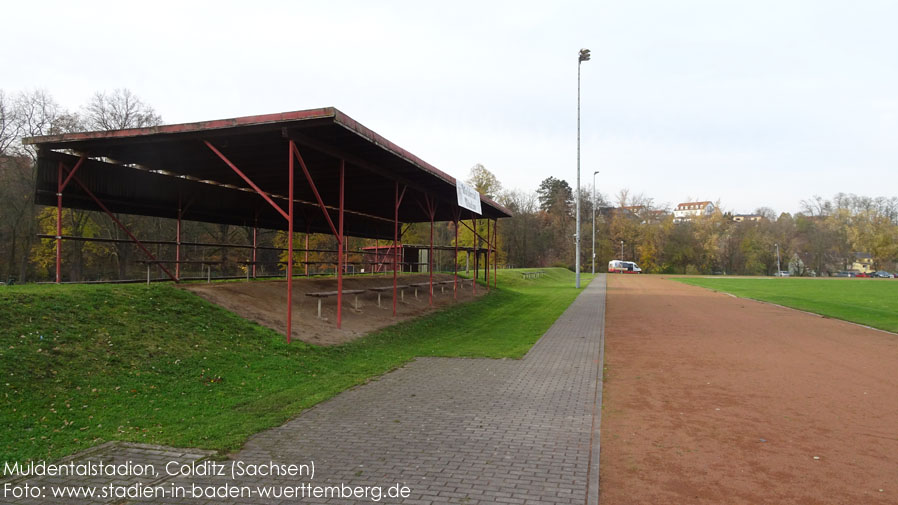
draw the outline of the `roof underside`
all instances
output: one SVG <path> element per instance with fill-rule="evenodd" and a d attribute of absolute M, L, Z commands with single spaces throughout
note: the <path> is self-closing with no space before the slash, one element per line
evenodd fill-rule
<path fill-rule="evenodd" d="M 197 221 L 287 230 L 287 221 L 205 144 L 207 140 L 286 211 L 289 188 L 289 141 L 294 140 L 312 179 L 336 226 L 339 201 L 339 160 L 345 161 L 345 233 L 354 237 L 393 238 L 395 183 L 407 188 L 399 210 L 400 223 L 429 222 L 425 194 L 436 202 L 435 221 L 453 221 L 458 211 L 454 179 L 374 133 L 332 107 L 288 113 L 138 129 L 67 134 L 26 139 L 26 143 L 38 146 L 38 175 L 36 187 L 36 203 L 55 206 L 59 161 L 71 169 L 83 154 L 88 157 L 77 172 L 77 178 L 113 212 L 175 218 L 181 205 L 184 219 Z M 294 171 L 295 231 L 325 233 L 332 232 L 298 161 Z M 63 191 L 64 207 L 101 210 L 74 179 Z M 511 212 L 486 197 L 481 197 L 483 218 L 508 218 Z M 471 218 L 471 212 L 461 208 L 461 218 Z"/>

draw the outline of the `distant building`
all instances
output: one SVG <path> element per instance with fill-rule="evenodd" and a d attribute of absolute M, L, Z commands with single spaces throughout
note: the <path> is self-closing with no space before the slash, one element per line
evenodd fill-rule
<path fill-rule="evenodd" d="M 735 214 L 732 219 L 735 222 L 742 222 L 746 221 L 755 222 L 761 221 L 764 217 L 758 214 Z"/>
<path fill-rule="evenodd" d="M 679 222 L 690 221 L 695 217 L 711 215 L 715 209 L 715 207 L 713 203 L 709 201 L 702 201 L 700 202 L 687 202 L 678 204 L 674 211 L 674 222 Z"/>
<path fill-rule="evenodd" d="M 854 252 L 855 260 L 852 264 L 850 270 L 866 273 L 874 273 L 874 262 L 871 254 L 863 252 Z"/>

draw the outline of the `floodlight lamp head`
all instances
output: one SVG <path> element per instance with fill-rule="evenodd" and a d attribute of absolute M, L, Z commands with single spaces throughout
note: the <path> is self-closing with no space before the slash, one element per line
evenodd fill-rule
<path fill-rule="evenodd" d="M 588 61 L 590 60 L 590 50 L 584 48 L 580 50 L 579 55 L 579 62 Z"/>

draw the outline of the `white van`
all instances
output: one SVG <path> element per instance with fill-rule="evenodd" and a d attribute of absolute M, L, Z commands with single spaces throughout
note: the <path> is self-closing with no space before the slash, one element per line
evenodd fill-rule
<path fill-rule="evenodd" d="M 635 262 L 626 261 L 618 260 L 611 260 L 608 265 L 608 273 L 621 273 L 638 274 L 642 272 Z"/>

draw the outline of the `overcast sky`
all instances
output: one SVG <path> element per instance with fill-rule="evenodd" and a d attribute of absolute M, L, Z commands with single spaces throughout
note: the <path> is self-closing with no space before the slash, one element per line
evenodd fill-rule
<path fill-rule="evenodd" d="M 845 192 L 876 196 L 898 195 L 898 2 L 891 0 L 832 1 L 828 0 L 624 0 L 592 2 L 385 1 L 236 2 L 4 2 L 0 8 L 3 19 L 0 88 L 12 92 L 43 87 L 68 109 L 79 109 L 95 91 L 127 87 L 172 123 L 333 106 L 439 168 L 464 179 L 472 165 L 482 162 L 506 187 L 532 191 L 548 176 L 576 181 L 577 54 L 581 46 L 592 50 L 593 58 L 582 65 L 582 184 L 589 187 L 595 169 L 599 191 L 610 196 L 625 188 L 671 205 L 689 199 L 721 201 L 725 209 L 746 213 L 762 205 L 793 213 L 802 199 Z"/>

